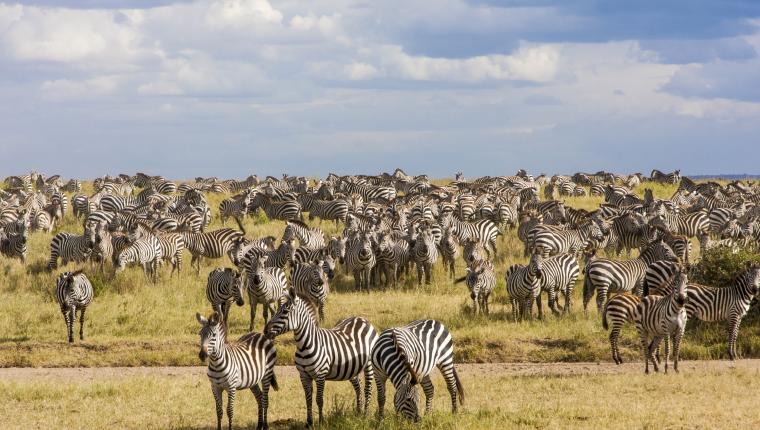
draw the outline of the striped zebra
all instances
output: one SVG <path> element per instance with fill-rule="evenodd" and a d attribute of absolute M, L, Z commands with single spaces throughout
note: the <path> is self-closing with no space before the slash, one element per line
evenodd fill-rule
<path fill-rule="evenodd" d="M 681 269 L 681 262 L 668 260 L 659 260 L 649 264 L 644 275 L 643 290 L 643 296 L 654 295 L 658 295 L 663 296 L 668 295 L 671 291 L 670 285 L 674 276 Z"/>
<path fill-rule="evenodd" d="M 688 285 L 688 302 L 686 306 L 686 311 L 689 317 L 708 322 L 713 322 L 726 320 L 728 324 L 728 348 L 729 358 L 734 361 L 737 357 L 736 345 L 739 327 L 750 306 L 753 299 L 757 296 L 760 283 L 760 267 L 754 264 L 743 271 L 730 286 L 721 288 L 701 285 L 692 283 Z"/>
<path fill-rule="evenodd" d="M 447 271 L 451 278 L 455 278 L 455 263 L 459 253 L 459 243 L 456 237 L 452 234 L 450 230 L 446 229 L 443 233 L 439 247 L 440 255 L 441 255 L 444 267 Z"/>
<path fill-rule="evenodd" d="M 444 379 L 451 398 L 452 412 L 457 413 L 457 400 L 464 405 L 464 390 L 454 366 L 453 340 L 449 331 L 443 324 L 435 320 L 418 320 L 403 326 L 384 330 L 379 336 L 372 350 L 372 361 L 375 373 L 378 392 L 378 414 L 382 418 L 384 414 L 386 380 L 390 379 L 396 390 L 394 405 L 396 412 L 409 419 L 416 421 L 420 420 L 419 394 L 416 387 L 420 383 L 425 394 L 425 411 L 428 415 L 432 410 L 434 388 L 430 376 L 434 368 L 438 368 Z"/>
<path fill-rule="evenodd" d="M 214 312 L 208 319 L 196 312 L 196 318 L 201 326 L 199 359 L 204 362 L 208 359 L 207 374 L 215 401 L 217 421 L 217 430 L 222 430 L 223 406 L 222 392 L 227 391 L 227 413 L 229 429 L 232 430 L 234 403 L 237 390 L 250 388 L 258 404 L 258 420 L 257 429 L 268 429 L 267 417 L 270 385 L 275 391 L 279 389 L 275 375 L 276 351 L 273 341 L 258 333 L 248 333 L 234 342 L 227 342 L 227 325 L 218 312 Z"/>
<path fill-rule="evenodd" d="M 540 272 L 539 283 L 542 290 L 547 292 L 549 309 L 555 314 L 559 314 L 558 303 L 558 296 L 561 292 L 564 296 L 564 305 L 563 312 L 568 313 L 571 311 L 573 290 L 580 272 L 578 260 L 573 254 L 562 254 L 544 259 L 538 256 L 535 257 L 540 260 L 539 269 Z"/>
<path fill-rule="evenodd" d="M 367 233 L 360 233 L 346 242 L 345 260 L 346 268 L 353 274 L 356 291 L 361 291 L 362 286 L 368 293 L 370 289 L 371 273 L 377 262 L 370 235 Z"/>
<path fill-rule="evenodd" d="M 10 234 L 0 229 L 0 254 L 1 254 L 9 258 L 19 258 L 22 264 L 25 263 L 27 251 L 28 250 L 27 243 L 28 236 L 25 227 L 21 233 Z"/>
<path fill-rule="evenodd" d="M 84 340 L 84 331 L 85 313 L 86 309 L 91 303 L 94 294 L 92 285 L 86 275 L 80 270 L 73 272 L 64 272 L 57 277 L 56 284 L 55 295 L 66 323 L 69 344 L 74 341 L 73 332 L 73 328 L 76 318 L 76 312 L 79 311 L 80 315 L 80 340 Z"/>
<path fill-rule="evenodd" d="M 382 282 L 384 291 L 388 287 L 391 282 L 395 286 L 402 271 L 408 274 L 409 265 L 411 260 L 410 249 L 409 243 L 406 239 L 397 237 L 392 233 L 380 233 L 377 240 L 376 265 L 376 278 L 378 282 Z"/>
<path fill-rule="evenodd" d="M 605 235 L 604 231 L 597 222 L 592 220 L 585 223 L 578 228 L 565 230 L 550 230 L 545 228 L 546 226 L 535 227 L 529 234 L 533 234 L 533 252 L 544 257 L 566 253 L 577 253 L 587 247 L 589 243 L 600 242 L 604 239 Z"/>
<path fill-rule="evenodd" d="M 300 220 L 302 217 L 300 204 L 296 200 L 273 201 L 268 195 L 256 192 L 249 206 L 249 211 L 254 212 L 259 208 L 263 209 L 268 219 L 291 220 Z"/>
<path fill-rule="evenodd" d="M 470 264 L 474 262 L 488 260 L 489 256 L 486 251 L 482 243 L 477 240 L 469 239 L 464 241 L 463 246 L 463 258 L 466 264 Z"/>
<path fill-rule="evenodd" d="M 291 266 L 290 277 L 292 286 L 296 292 L 308 297 L 318 305 L 319 322 L 324 322 L 324 308 L 327 296 L 329 293 L 329 286 L 327 276 L 324 270 L 324 260 L 318 260 L 311 263 L 295 263 Z"/>
<path fill-rule="evenodd" d="M 488 300 L 495 287 L 496 278 L 494 272 L 494 268 L 491 262 L 487 261 L 479 261 L 472 264 L 467 268 L 467 274 L 463 277 L 456 280 L 455 283 L 459 283 L 465 281 L 470 292 L 470 296 L 473 301 L 475 316 L 483 312 L 486 316 L 490 313 Z"/>
<path fill-rule="evenodd" d="M 210 272 L 207 279 L 206 296 L 215 312 L 222 316 L 224 322 L 228 322 L 229 310 L 233 301 L 239 306 L 244 306 L 243 291 L 243 282 L 241 273 L 233 269 L 227 268 L 216 268 Z"/>
<path fill-rule="evenodd" d="M 327 248 L 317 249 L 312 249 L 300 247 L 293 250 L 291 264 L 306 264 L 311 262 L 322 261 L 322 269 L 329 280 L 334 278 L 335 264 L 335 260 L 328 252 Z"/>
<path fill-rule="evenodd" d="M 689 237 L 696 237 L 699 239 L 701 248 L 705 246 L 709 237 L 709 233 L 710 227 L 709 222 L 709 218 L 705 210 L 693 213 L 682 215 L 675 215 L 663 210 L 656 216 L 650 220 L 650 225 L 657 228 L 665 229 L 672 233 L 682 235 Z"/>
<path fill-rule="evenodd" d="M 506 288 L 512 308 L 513 321 L 518 322 L 518 314 L 520 321 L 524 319 L 526 315 L 532 320 L 533 316 L 532 309 L 534 300 L 540 295 L 541 288 L 540 285 L 541 268 L 539 259 L 532 257 L 528 265 L 524 265 L 516 264 L 509 267 L 505 275 Z M 539 313 L 539 319 L 543 318 L 540 299 L 537 304 Z"/>
<path fill-rule="evenodd" d="M 56 204 L 49 204 L 40 210 L 34 211 L 31 217 L 32 230 L 39 230 L 51 233 L 57 222 L 61 220 L 63 216 L 60 203 Z"/>
<path fill-rule="evenodd" d="M 66 232 L 61 232 L 54 236 L 50 245 L 50 258 L 47 266 L 48 270 L 55 270 L 58 266 L 57 262 L 60 257 L 64 266 L 72 261 L 78 263 L 85 262 L 89 257 L 92 251 L 92 244 L 88 235 L 77 235 Z"/>
<path fill-rule="evenodd" d="M 303 194 L 299 196 L 298 201 L 302 206 L 303 210 L 309 212 L 308 219 L 320 218 L 322 220 L 334 220 L 337 227 L 338 222 L 344 222 L 349 211 L 349 207 L 347 202 L 343 200 L 320 200 L 315 197 L 310 195 Z"/>
<path fill-rule="evenodd" d="M 87 235 L 92 246 L 92 251 L 90 255 L 91 262 L 99 264 L 100 273 L 104 273 L 104 265 L 107 260 L 113 260 L 113 256 L 114 252 L 111 233 L 102 225 L 97 224 L 88 226 L 85 230 L 85 235 Z"/>
<path fill-rule="evenodd" d="M 324 385 L 326 381 L 350 381 L 355 391 L 357 410 L 362 410 L 361 387 L 358 375 L 363 371 L 365 380 L 363 410 L 366 415 L 371 397 L 374 370 L 371 359 L 372 351 L 378 337 L 375 328 L 365 319 L 358 317 L 351 317 L 341 320 L 332 330 L 319 327 L 316 305 L 308 298 L 297 294 L 294 289 L 289 289 L 277 312 L 266 326 L 265 333 L 270 339 L 292 330 L 294 335 L 296 345 L 295 362 L 305 393 L 307 416 L 306 426 L 310 428 L 313 424 L 312 407 L 312 381 L 316 381 L 316 400 L 319 416 L 319 423 L 323 422 Z"/>
<path fill-rule="evenodd" d="M 73 213 L 76 218 L 80 218 L 87 215 L 90 211 L 90 205 L 89 200 L 87 196 L 82 194 L 74 194 L 71 200 Z"/>
<path fill-rule="evenodd" d="M 191 268 L 194 262 L 196 264 L 197 274 L 200 274 L 200 266 L 202 258 L 221 258 L 226 254 L 234 264 L 235 256 L 237 248 L 243 245 L 245 240 L 244 234 L 240 231 L 229 228 L 222 228 L 213 231 L 201 233 L 196 233 L 184 232 L 180 233 L 184 241 L 185 247 L 192 255 L 191 262 Z"/>
<path fill-rule="evenodd" d="M 269 257 L 261 254 L 251 266 L 246 267 L 245 271 L 247 280 L 246 285 L 246 290 L 248 295 L 250 307 L 250 331 L 253 331 L 257 305 L 261 302 L 264 322 L 266 324 L 269 318 L 269 313 L 271 309 L 273 315 L 276 310 L 272 304 L 276 302 L 285 294 L 288 287 L 288 282 L 284 271 L 278 267 L 266 267 L 267 261 Z"/>
<path fill-rule="evenodd" d="M 676 170 L 670 173 L 666 174 L 656 169 L 653 169 L 650 175 L 650 180 L 654 182 L 665 184 L 678 184 L 681 180 L 680 170 Z"/>
<path fill-rule="evenodd" d="M 222 224 L 226 223 L 227 218 L 232 217 L 240 219 L 245 216 L 248 211 L 248 208 L 253 199 L 253 191 L 249 189 L 240 194 L 224 200 L 219 204 L 219 213 Z"/>
<path fill-rule="evenodd" d="M 326 247 L 328 254 L 341 264 L 344 264 L 345 260 L 346 246 L 347 242 L 347 238 L 341 237 L 331 236 Z"/>
<path fill-rule="evenodd" d="M 645 362 L 645 373 L 649 374 L 649 362 L 653 364 L 655 372 L 659 372 L 658 363 L 655 357 L 655 352 L 662 338 L 665 340 L 665 374 L 668 370 L 668 361 L 670 354 L 670 341 L 672 340 L 674 357 L 673 370 L 678 373 L 678 364 L 680 352 L 680 344 L 687 320 L 687 313 L 685 306 L 689 298 L 687 294 L 688 276 L 682 272 L 677 275 L 673 292 L 667 296 L 646 296 L 636 306 L 633 319 L 641 341 L 641 346 Z M 648 341 L 652 337 L 651 343 Z"/>
<path fill-rule="evenodd" d="M 162 258 L 161 247 L 157 239 L 153 236 L 149 237 L 145 237 L 135 240 L 129 238 L 130 245 L 119 253 L 116 259 L 116 273 L 123 272 L 128 264 L 136 263 L 141 266 L 145 274 L 152 282 L 156 282 L 158 274 L 158 266 Z"/>
<path fill-rule="evenodd" d="M 602 325 L 605 330 L 610 330 L 609 339 L 613 361 L 617 364 L 622 364 L 623 361 L 620 355 L 618 343 L 622 328 L 626 323 L 633 322 L 636 308 L 641 300 L 640 297 L 627 293 L 612 295 L 605 305 L 602 315 Z"/>
<path fill-rule="evenodd" d="M 157 241 L 161 251 L 161 260 L 158 262 L 168 261 L 172 266 L 172 270 L 169 276 L 173 276 L 175 271 L 181 274 L 181 268 L 185 246 L 183 236 L 178 233 L 169 233 L 155 230 L 149 225 L 139 221 L 129 229 L 129 236 L 132 241 L 142 238 L 149 237 L 153 237 Z"/>
<path fill-rule="evenodd" d="M 496 237 L 501 234 L 498 227 L 493 221 L 485 219 L 471 222 L 460 221 L 450 213 L 442 216 L 440 222 L 443 229 L 447 228 L 451 230 L 452 234 L 456 235 L 459 241 L 463 242 L 468 239 L 476 239 L 482 242 L 490 257 L 492 251 L 495 256 L 497 251 L 496 246 Z"/>
<path fill-rule="evenodd" d="M 291 238 L 291 240 L 281 241 L 281 243 L 276 249 L 272 250 L 256 246 L 249 249 L 240 261 L 239 266 L 246 270 L 256 265 L 258 259 L 262 256 L 267 256 L 266 267 L 275 267 L 283 269 L 290 263 L 292 263 L 295 251 L 294 242 Z"/>
<path fill-rule="evenodd" d="M 614 260 L 603 258 L 594 258 L 586 265 L 583 292 L 584 312 L 595 292 L 596 294 L 597 309 L 600 314 L 609 293 L 631 292 L 639 296 L 643 295 L 643 285 L 647 268 L 651 264 L 659 260 L 677 261 L 677 257 L 670 247 L 659 239 L 647 246 L 637 258 L 629 260 Z"/>
<path fill-rule="evenodd" d="M 415 239 L 412 251 L 412 255 L 417 268 L 418 280 L 418 286 L 422 286 L 423 273 L 425 280 L 425 284 L 430 285 L 433 268 L 438 258 L 438 251 L 433 234 L 429 228 L 422 228 Z"/>
<path fill-rule="evenodd" d="M 300 247 L 304 247 L 312 249 L 320 249 L 326 246 L 324 235 L 321 229 L 317 228 L 311 227 L 300 221 L 289 220 L 286 224 L 286 227 L 283 234 L 282 240 L 298 239 Z"/>

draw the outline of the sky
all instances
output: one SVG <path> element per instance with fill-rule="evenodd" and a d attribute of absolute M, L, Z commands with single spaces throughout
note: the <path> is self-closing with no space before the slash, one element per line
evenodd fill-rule
<path fill-rule="evenodd" d="M 139 0 L 44 0 L 0 3 L 0 177 L 31 171 L 81 178 L 140 171 L 175 178 L 203 176 L 236 177 L 290 174 L 323 177 L 330 172 L 374 174 L 400 167 L 408 173 L 448 177 L 461 170 L 469 177 L 513 174 L 521 167 L 534 174 L 605 170 L 623 173 L 680 169 L 684 174 L 760 173 L 760 1 L 641 0 L 633 2 L 578 0 L 399 0 L 225 0 L 203 1 Z"/>

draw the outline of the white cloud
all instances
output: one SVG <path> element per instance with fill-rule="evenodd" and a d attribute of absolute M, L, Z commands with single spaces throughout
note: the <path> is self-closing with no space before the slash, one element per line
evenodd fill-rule
<path fill-rule="evenodd" d="M 117 76 L 102 76 L 80 81 L 65 79 L 50 80 L 43 82 L 40 88 L 43 100 L 58 101 L 79 100 L 110 95 L 114 93 L 117 89 L 121 79 Z"/>
<path fill-rule="evenodd" d="M 266 0 L 220 0 L 212 3 L 209 8 L 209 13 L 208 20 L 213 25 L 221 27 L 227 25 L 234 25 L 238 26 L 253 25 L 264 23 L 270 23 L 279 24 L 283 18 L 283 14 L 278 10 L 272 7 L 270 3 Z"/>

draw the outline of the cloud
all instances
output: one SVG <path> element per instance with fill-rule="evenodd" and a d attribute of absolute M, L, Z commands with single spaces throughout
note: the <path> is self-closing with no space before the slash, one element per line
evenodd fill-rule
<path fill-rule="evenodd" d="M 757 82 L 760 78 L 760 59 L 751 61 L 739 62 L 718 61 L 713 63 L 688 65 L 679 68 L 670 81 L 663 86 L 662 90 L 669 93 L 685 97 L 694 97 L 710 99 L 721 98 L 748 101 L 760 102 L 760 86 Z"/>

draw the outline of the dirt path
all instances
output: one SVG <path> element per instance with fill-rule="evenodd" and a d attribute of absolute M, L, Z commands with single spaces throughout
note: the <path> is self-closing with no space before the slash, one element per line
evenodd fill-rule
<path fill-rule="evenodd" d="M 75 380 L 80 382 L 119 378 L 129 378 L 138 376 L 181 377 L 196 375 L 203 375 L 206 367 L 103 367 L 101 368 L 0 368 L 0 381 L 21 383 L 55 379 Z M 460 374 L 484 377 L 517 376 L 574 376 L 608 374 L 626 374 L 642 372 L 643 363 L 633 362 L 617 366 L 612 363 L 499 363 L 477 364 L 458 364 L 457 368 Z M 726 372 L 735 369 L 760 371 L 760 358 L 734 361 L 684 361 L 680 363 L 680 369 L 685 372 L 701 371 Z M 293 366 L 278 366 L 277 375 L 296 377 L 296 371 Z"/>

